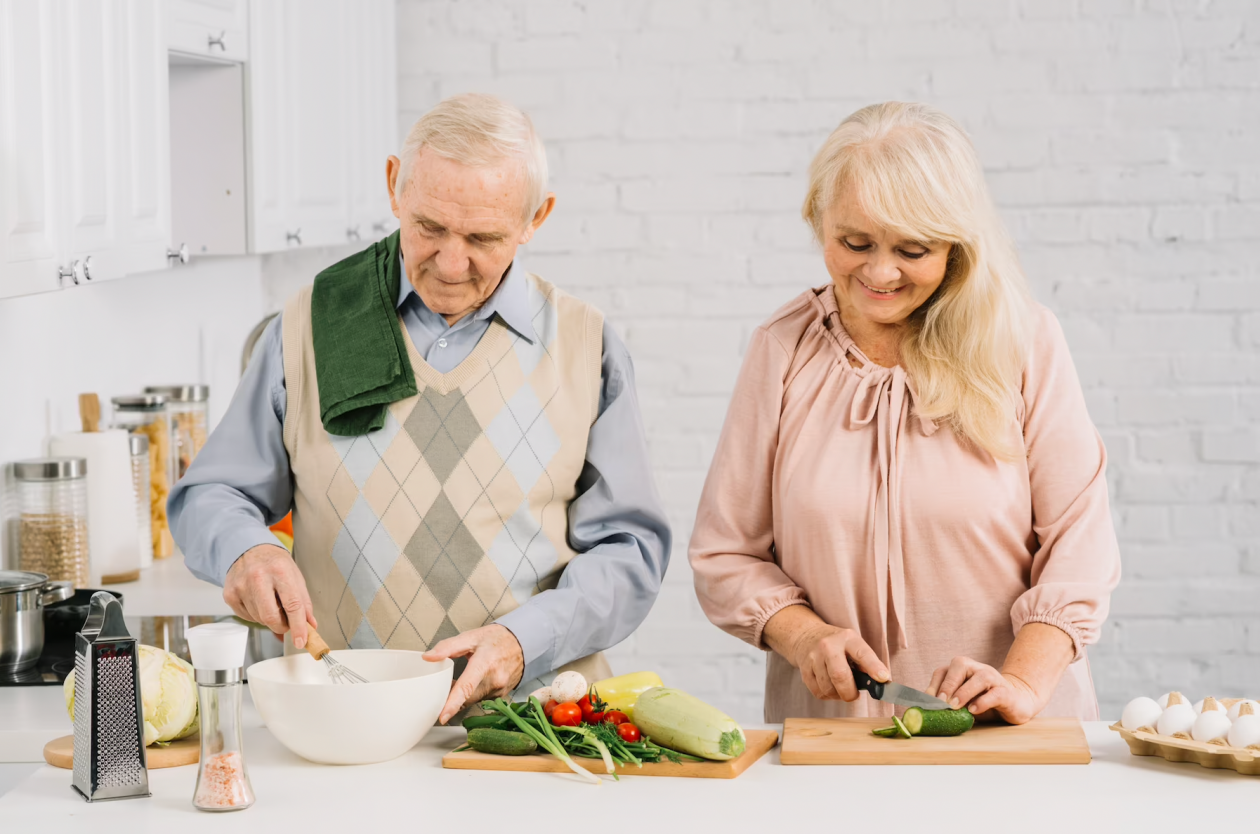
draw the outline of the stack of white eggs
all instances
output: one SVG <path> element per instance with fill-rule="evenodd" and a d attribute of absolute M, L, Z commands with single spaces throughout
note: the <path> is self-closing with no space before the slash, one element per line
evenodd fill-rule
<path fill-rule="evenodd" d="M 1228 706 L 1210 695 L 1192 705 L 1181 693 L 1173 691 L 1164 695 L 1157 700 L 1146 697 L 1139 697 L 1130 702 L 1123 711 L 1121 724 L 1124 729 L 1236 748 L 1260 750 L 1260 703 L 1249 699 L 1240 699 Z"/>

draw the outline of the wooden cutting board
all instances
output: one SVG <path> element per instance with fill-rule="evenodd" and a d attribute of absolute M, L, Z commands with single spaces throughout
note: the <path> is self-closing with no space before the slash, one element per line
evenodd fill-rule
<path fill-rule="evenodd" d="M 175 767 L 198 763 L 200 744 L 199 735 L 195 735 L 173 742 L 165 747 L 151 746 L 146 749 L 147 768 L 154 769 Z M 73 734 L 53 739 L 46 744 L 43 751 L 45 761 L 52 766 L 67 769 L 73 769 Z"/>
<path fill-rule="evenodd" d="M 781 762 L 786 765 L 1067 764 L 1088 764 L 1092 758 L 1082 727 L 1078 719 L 1035 719 L 1023 725 L 978 724 L 971 730 L 958 737 L 883 738 L 872 735 L 871 729 L 890 725 L 888 718 L 850 718 L 836 719 L 788 718 L 785 723 Z"/>
<path fill-rule="evenodd" d="M 722 762 L 645 763 L 642 767 L 618 765 L 618 775 L 649 776 L 667 776 L 701 778 L 731 779 L 740 775 L 778 743 L 778 732 L 763 730 L 746 730 L 746 751 L 738 758 Z M 442 760 L 443 767 L 453 769 L 562 773 L 571 773 L 568 767 L 557 758 L 548 754 L 536 754 L 524 756 L 508 756 L 488 754 L 467 750 L 445 754 Z M 596 774 L 605 775 L 606 771 L 603 761 L 598 759 L 574 758 L 582 767 Z"/>

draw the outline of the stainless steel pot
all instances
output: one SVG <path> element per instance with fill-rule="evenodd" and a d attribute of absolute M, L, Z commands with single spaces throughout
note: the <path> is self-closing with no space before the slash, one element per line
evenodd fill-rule
<path fill-rule="evenodd" d="M 44 648 L 44 628 L 43 613 L 44 607 L 69 598 L 74 590 L 67 585 L 51 583 L 46 575 L 34 572 L 16 571 L 0 571 L 0 673 L 21 672 L 35 665 Z"/>

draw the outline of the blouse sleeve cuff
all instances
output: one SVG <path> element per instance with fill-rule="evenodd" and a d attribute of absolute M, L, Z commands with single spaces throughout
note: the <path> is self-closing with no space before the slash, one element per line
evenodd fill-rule
<path fill-rule="evenodd" d="M 1080 630 L 1067 620 L 1054 614 L 1031 614 L 1019 624 L 1015 630 L 1016 634 L 1025 625 L 1029 623 L 1041 623 L 1053 626 L 1063 631 L 1072 641 L 1074 655 L 1071 662 L 1074 663 L 1080 660 L 1084 655 L 1084 641 Z"/>
<path fill-rule="evenodd" d="M 770 651 L 771 649 L 764 641 L 764 629 L 768 621 L 777 613 L 787 607 L 794 605 L 802 605 L 810 607 L 803 590 L 797 588 L 795 592 L 783 598 L 773 601 L 761 609 L 754 622 L 754 629 L 751 644 L 761 651 Z"/>

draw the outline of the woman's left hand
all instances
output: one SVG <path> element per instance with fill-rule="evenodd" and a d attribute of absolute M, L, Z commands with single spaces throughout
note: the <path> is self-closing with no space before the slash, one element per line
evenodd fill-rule
<path fill-rule="evenodd" d="M 941 667 L 934 672 L 927 692 L 946 701 L 954 710 L 966 705 L 972 714 L 979 716 L 993 710 L 1005 721 L 1012 724 L 1027 723 L 1045 707 L 1044 699 L 1028 684 L 1017 676 L 999 671 L 993 667 L 966 657 L 954 657 L 948 667 Z"/>

